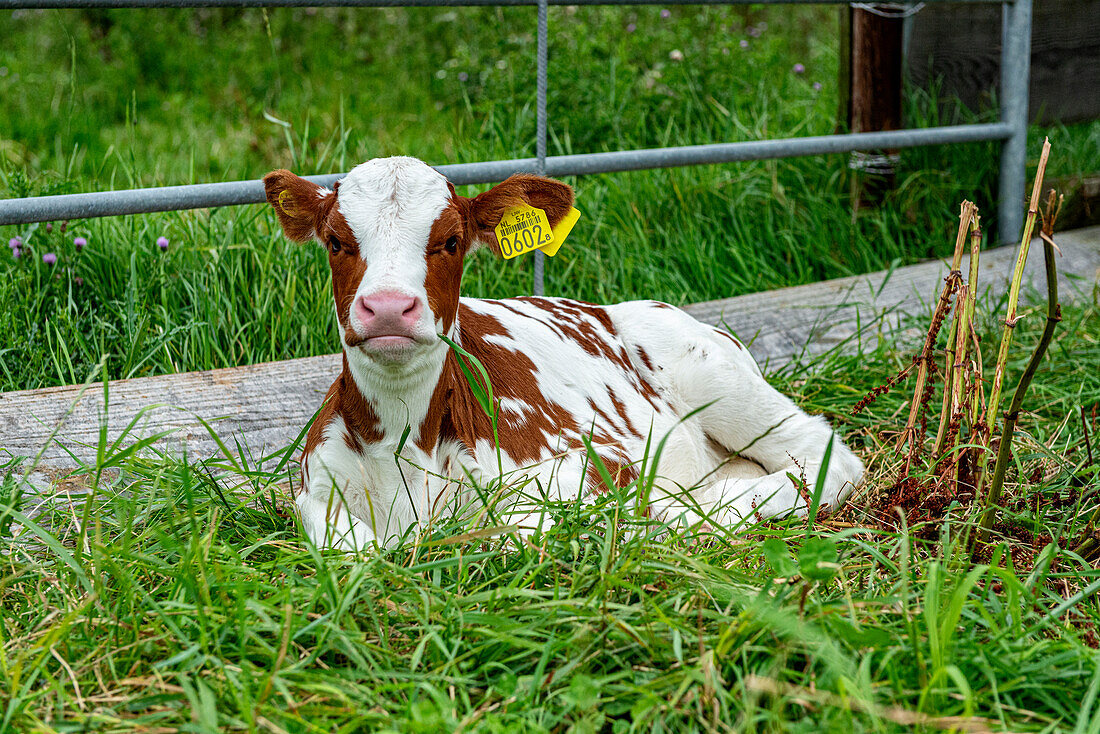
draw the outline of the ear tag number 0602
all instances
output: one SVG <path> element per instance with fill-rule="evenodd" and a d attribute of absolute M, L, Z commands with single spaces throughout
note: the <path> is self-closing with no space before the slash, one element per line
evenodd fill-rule
<path fill-rule="evenodd" d="M 545 211 L 523 204 L 509 209 L 495 228 L 495 232 L 502 256 L 509 259 L 543 247 L 553 242 L 554 236 Z"/>

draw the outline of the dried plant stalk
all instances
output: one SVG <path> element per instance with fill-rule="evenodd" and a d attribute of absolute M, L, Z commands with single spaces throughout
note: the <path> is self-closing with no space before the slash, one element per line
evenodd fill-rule
<path fill-rule="evenodd" d="M 985 415 L 985 423 L 991 435 L 996 425 L 1008 352 L 1017 318 L 1016 314 L 1023 273 L 1035 223 L 1037 217 L 1041 187 L 1050 150 L 1049 137 L 1044 142 L 1037 169 L 1027 215 L 1011 283 L 1004 329 L 995 367 L 993 381 Z M 982 498 L 985 486 L 989 452 L 984 450 L 978 458 L 977 478 L 975 485 L 976 497 Z"/>
<path fill-rule="evenodd" d="M 954 360 L 951 390 L 950 416 L 951 432 L 956 438 L 955 445 L 944 447 L 950 454 L 950 458 L 945 476 L 952 482 L 958 483 L 962 450 L 956 446 L 965 442 L 959 438 L 962 432 L 962 421 L 965 414 L 969 412 L 966 405 L 966 367 L 968 363 L 967 348 L 969 344 L 969 322 L 967 318 L 967 311 L 970 294 L 969 283 L 960 283 L 956 304 L 956 318 L 954 323 L 956 339 L 954 350 Z"/>
<path fill-rule="evenodd" d="M 1016 322 L 1019 296 L 1023 274 L 1038 210 L 1040 193 L 1050 150 L 1049 139 L 1045 139 L 1034 181 L 1032 194 L 1010 287 L 1008 302 L 1008 309 L 995 369 L 986 418 L 990 426 L 994 426 L 1000 404 L 1005 368 Z"/>
<path fill-rule="evenodd" d="M 920 354 L 917 380 L 907 422 L 899 438 L 897 446 L 898 452 L 909 442 L 911 458 L 924 441 L 923 436 L 917 437 L 916 425 L 922 410 L 927 401 L 926 391 L 930 390 L 929 375 L 933 364 L 935 343 L 943 320 L 950 308 L 951 297 L 956 291 L 961 278 L 960 267 L 966 235 L 971 220 L 978 208 L 971 202 L 963 201 L 960 208 L 960 222 L 953 257 L 951 270 L 945 280 L 930 327 Z"/>
<path fill-rule="evenodd" d="M 941 456 L 944 450 L 949 424 L 956 345 L 955 320 L 948 334 L 945 359 L 943 403 L 941 409 L 941 418 L 933 450 L 933 456 Z M 941 304 L 957 288 L 961 278 L 960 266 L 967 232 L 971 222 L 978 212 L 978 208 L 971 202 L 963 200 L 961 207 L 960 219 L 951 271 L 941 296 Z M 915 422 L 915 415 L 911 409 L 910 420 Z"/>
<path fill-rule="evenodd" d="M 984 418 L 985 401 L 981 349 L 974 323 L 978 291 L 979 261 L 982 236 L 979 219 L 975 218 L 970 234 L 971 248 L 971 257 L 968 281 L 968 294 L 967 311 L 968 333 L 967 340 L 972 351 L 972 357 L 968 360 L 966 369 L 968 384 L 967 397 L 969 426 L 967 476 L 958 475 L 959 483 L 969 483 L 971 490 L 976 492 L 977 486 L 978 468 L 981 462 L 981 456 L 988 452 L 989 430 Z"/>
<path fill-rule="evenodd" d="M 1051 235 L 1057 212 L 1055 208 L 1055 193 L 1051 192 L 1041 237 L 1043 244 L 1048 298 L 1046 323 L 1039 341 L 1021 377 L 1007 410 L 999 444 L 997 458 L 988 493 L 983 500 L 976 541 L 979 546 L 986 542 L 995 518 L 1009 459 L 1014 429 L 1021 409 L 1024 396 L 1047 350 L 1057 324 L 1061 319 L 1061 311 L 1058 299 L 1057 273 L 1054 257 L 1055 246 Z M 1049 149 L 1049 141 L 1044 146 L 1044 156 L 1040 164 L 1045 163 L 1045 155 Z M 1037 177 L 1041 177 L 1042 171 L 1041 167 Z M 1010 309 L 1015 305 L 1010 301 Z"/>

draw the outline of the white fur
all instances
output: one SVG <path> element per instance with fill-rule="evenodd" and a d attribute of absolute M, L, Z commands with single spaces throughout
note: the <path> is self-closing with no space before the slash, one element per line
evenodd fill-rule
<path fill-rule="evenodd" d="M 424 284 L 427 271 L 425 248 L 432 225 L 446 206 L 450 195 L 445 177 L 417 159 L 405 157 L 373 159 L 356 167 L 341 181 L 337 200 L 339 209 L 357 239 L 360 257 L 369 265 L 356 293 L 356 298 L 384 291 L 394 291 L 418 298 L 425 304 L 420 321 L 414 329 L 417 340 L 433 342 L 442 325 L 427 307 L 427 296 Z M 351 328 L 360 329 L 353 310 Z"/>

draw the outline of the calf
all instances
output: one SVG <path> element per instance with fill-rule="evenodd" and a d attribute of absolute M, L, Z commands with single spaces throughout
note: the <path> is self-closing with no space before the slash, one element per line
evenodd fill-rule
<path fill-rule="evenodd" d="M 459 298 L 464 256 L 481 246 L 500 254 L 494 229 L 508 209 L 526 203 L 545 212 L 552 227 L 569 212 L 574 198 L 570 186 L 545 178 L 519 174 L 473 198 L 461 197 L 443 175 L 417 159 L 396 157 L 364 162 L 329 190 L 281 169 L 264 177 L 266 192 L 287 237 L 298 242 L 314 239 L 327 249 L 344 364 L 308 434 L 302 459 L 303 483 L 296 499 L 304 528 L 316 545 L 354 550 L 391 542 L 480 496 L 491 485 L 498 516 L 531 531 L 547 520 L 539 499 L 577 500 L 608 490 L 598 463 L 590 458 L 585 438 L 617 486 L 624 487 L 638 479 L 640 462 L 664 438 L 648 509 L 661 520 L 733 525 L 750 516 L 765 517 L 807 510 L 799 485 L 816 486 L 826 445 L 833 441 L 821 502 L 835 505 L 862 476 L 862 464 L 821 418 L 808 416 L 766 382 L 745 348 L 727 332 L 701 324 L 676 308 L 650 300 L 600 306 L 563 298 L 523 297 L 499 300 Z M 469 385 L 454 352 L 439 336 L 445 335 L 485 366 L 496 400 L 497 432 Z"/>

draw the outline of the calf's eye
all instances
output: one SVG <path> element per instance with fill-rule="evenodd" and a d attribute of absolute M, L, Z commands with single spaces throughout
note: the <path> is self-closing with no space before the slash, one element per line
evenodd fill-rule
<path fill-rule="evenodd" d="M 338 239 L 334 236 L 330 235 L 327 240 L 327 244 L 329 249 L 332 254 L 338 254 L 341 250 L 341 245 Z"/>
<path fill-rule="evenodd" d="M 446 240 L 444 247 L 445 251 L 449 254 L 455 254 L 457 250 L 457 236 L 451 236 Z"/>

